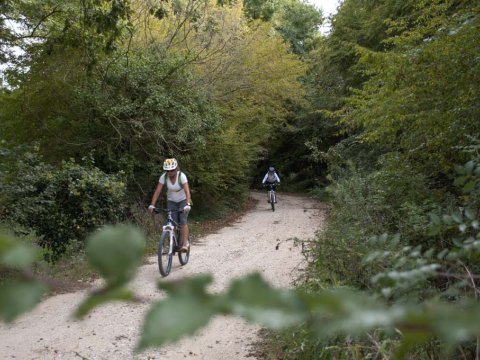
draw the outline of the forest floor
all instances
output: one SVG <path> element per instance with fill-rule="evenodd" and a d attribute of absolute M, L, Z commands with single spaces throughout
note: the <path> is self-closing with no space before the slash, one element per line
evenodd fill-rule
<path fill-rule="evenodd" d="M 156 359 L 207 359 L 212 360 L 253 358 L 255 353 L 251 345 L 258 340 L 259 327 L 233 317 L 217 317 L 195 335 L 159 349 L 151 349 L 139 354 L 132 353 L 138 340 L 143 317 L 150 304 L 164 297 L 164 293 L 156 288 L 159 276 L 156 256 L 149 258 L 148 263 L 140 268 L 132 286 L 136 294 L 145 301 L 138 303 L 110 303 L 95 310 L 82 321 L 72 321 L 71 315 L 86 294 L 85 290 L 49 297 L 33 310 L 10 325 L 0 324 L 0 353 L 2 359 L 133 359 L 137 360 Z M 213 292 L 221 292 L 227 287 L 231 280 L 253 272 L 258 272 L 275 287 L 290 287 L 305 264 L 301 243 L 314 237 L 315 232 L 322 228 L 325 217 L 325 207 L 320 203 L 307 197 L 279 194 L 276 212 L 272 212 L 264 193 L 253 192 L 252 197 L 259 202 L 235 222 L 193 242 L 189 264 L 182 267 L 175 257 L 171 274 L 165 280 L 174 281 L 201 273 L 211 273 L 215 279 L 209 290 Z"/>

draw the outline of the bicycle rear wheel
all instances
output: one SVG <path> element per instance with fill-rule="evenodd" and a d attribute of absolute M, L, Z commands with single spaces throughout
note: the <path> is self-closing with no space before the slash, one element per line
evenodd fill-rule
<path fill-rule="evenodd" d="M 159 271 L 162 276 L 165 277 L 170 273 L 172 265 L 173 253 L 170 249 L 170 231 L 163 231 L 160 238 L 158 250 L 158 261 Z"/>
<path fill-rule="evenodd" d="M 181 236 L 181 232 L 179 229 L 178 236 L 178 249 L 179 247 L 178 257 L 181 264 L 181 265 L 185 265 L 187 264 L 189 260 L 190 250 L 190 241 L 188 238 L 187 243 L 187 247 L 188 249 L 186 253 L 181 252 L 181 242 L 182 244 Z"/>

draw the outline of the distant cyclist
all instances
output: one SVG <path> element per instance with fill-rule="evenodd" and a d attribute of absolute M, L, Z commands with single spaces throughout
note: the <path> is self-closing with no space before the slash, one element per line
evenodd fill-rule
<path fill-rule="evenodd" d="M 191 197 L 187 178 L 185 174 L 179 169 L 177 160 L 173 158 L 164 160 L 163 168 L 166 172 L 161 175 L 155 191 L 152 197 L 151 204 L 148 208 L 150 212 L 153 212 L 156 203 L 166 182 L 167 186 L 167 208 L 173 211 L 172 216 L 175 222 L 181 226 L 181 237 L 182 245 L 181 252 L 188 252 L 187 242 L 188 236 L 188 227 L 187 222 L 188 214 L 191 209 Z M 178 212 L 182 210 L 184 212 Z"/>
<path fill-rule="evenodd" d="M 263 186 L 267 185 L 271 187 L 275 192 L 277 186 L 275 185 L 280 184 L 280 179 L 273 166 L 270 166 L 266 174 L 263 179 L 262 184 Z"/>

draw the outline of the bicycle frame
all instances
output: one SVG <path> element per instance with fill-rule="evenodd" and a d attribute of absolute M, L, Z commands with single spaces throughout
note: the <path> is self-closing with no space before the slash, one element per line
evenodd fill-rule
<path fill-rule="evenodd" d="M 268 199 L 271 205 L 272 209 L 272 211 L 276 211 L 275 210 L 276 194 L 274 188 L 275 184 L 272 184 L 268 183 L 270 184 L 265 184 L 268 190 L 267 189 L 268 195 Z"/>
<path fill-rule="evenodd" d="M 173 253 L 174 243 L 173 245 L 174 240 L 174 236 L 173 235 L 175 231 L 175 226 L 172 224 L 174 223 L 168 223 L 162 227 L 162 231 L 165 232 L 165 231 L 169 232 L 169 240 L 170 238 L 169 247 L 169 253 L 167 254 L 171 255 Z"/>
<path fill-rule="evenodd" d="M 162 235 L 160 236 L 160 240 L 158 254 L 158 258 L 159 270 L 162 276 L 166 276 L 171 272 L 172 260 L 174 254 L 178 253 L 179 260 L 181 265 L 185 265 L 188 263 L 190 252 L 190 246 L 188 242 L 187 252 L 182 251 L 181 246 L 182 242 L 181 237 L 181 227 L 173 220 L 172 213 L 177 211 L 166 209 L 155 208 L 154 213 L 166 212 L 166 217 L 165 222 L 162 228 Z M 178 212 L 183 212 L 183 210 L 178 210 Z"/>
<path fill-rule="evenodd" d="M 271 189 L 268 191 L 269 195 L 269 199 L 272 201 L 276 200 L 275 199 L 275 190 Z"/>
<path fill-rule="evenodd" d="M 162 232 L 169 232 L 169 240 L 170 238 L 169 247 L 169 255 L 173 254 L 174 248 L 177 244 L 174 243 L 174 234 L 175 236 L 176 242 L 178 243 L 180 239 L 178 239 L 178 224 L 176 224 L 172 217 L 172 211 L 168 209 L 166 209 L 167 214 L 167 218 L 165 223 L 166 224 L 162 226 Z"/>

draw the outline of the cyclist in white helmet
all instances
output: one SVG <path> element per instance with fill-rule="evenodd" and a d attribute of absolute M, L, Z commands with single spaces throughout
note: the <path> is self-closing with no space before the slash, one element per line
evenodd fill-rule
<path fill-rule="evenodd" d="M 275 185 L 280 184 L 280 179 L 273 166 L 269 166 L 268 170 L 262 181 L 262 185 L 267 186 L 271 186 L 275 192 L 277 186 Z"/>
<path fill-rule="evenodd" d="M 148 209 L 152 213 L 165 183 L 167 187 L 167 208 L 173 211 L 172 215 L 174 219 L 181 227 L 181 237 L 182 245 L 181 252 L 188 252 L 187 242 L 188 236 L 188 226 L 187 221 L 189 212 L 191 209 L 191 197 L 187 178 L 185 174 L 180 171 L 177 160 L 173 158 L 164 160 L 163 168 L 166 172 L 161 175 L 154 193 L 152 197 L 151 204 Z M 183 212 L 178 212 L 183 209 Z"/>

